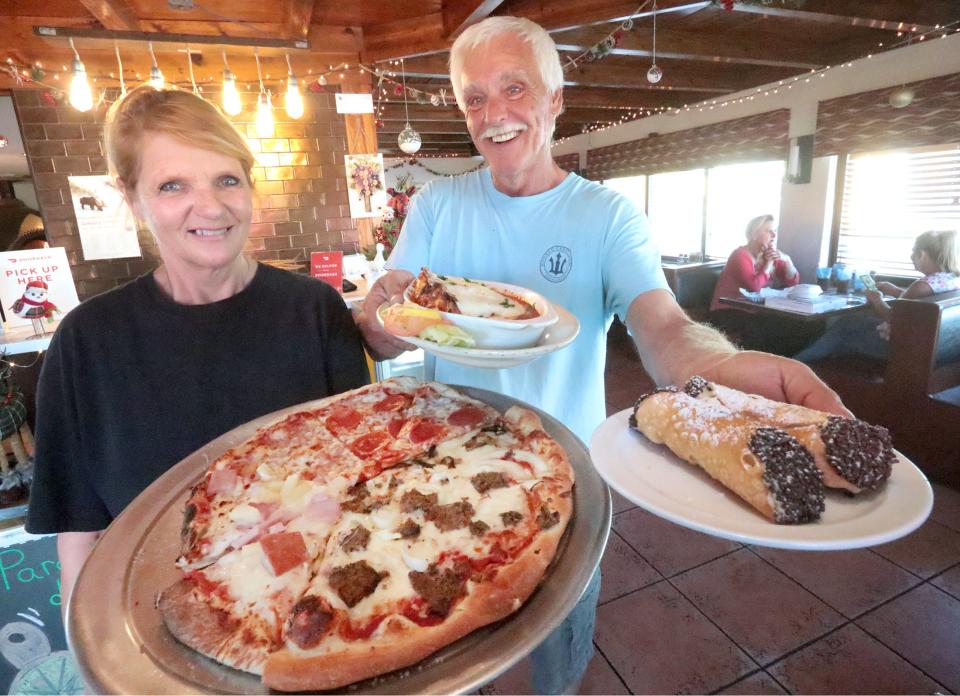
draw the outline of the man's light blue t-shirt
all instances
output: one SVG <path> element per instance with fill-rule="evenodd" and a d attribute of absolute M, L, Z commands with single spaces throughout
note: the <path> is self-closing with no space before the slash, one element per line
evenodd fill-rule
<path fill-rule="evenodd" d="M 604 372 L 606 353 L 606 334 L 615 313 L 625 320 L 629 304 L 641 293 L 667 286 L 645 216 L 627 198 L 605 187 L 571 173 L 555 188 L 532 196 L 512 197 L 495 190 L 489 168 L 474 173 L 430 182 L 414 198 L 397 245 L 386 266 L 417 274 L 423 265 L 437 273 L 504 282 L 532 289 L 574 314 L 580 322 L 580 334 L 570 346 L 520 366 L 496 370 L 468 367 L 437 358 L 434 378 L 440 382 L 486 388 L 525 401 L 553 415 L 585 442 L 605 417 Z"/>

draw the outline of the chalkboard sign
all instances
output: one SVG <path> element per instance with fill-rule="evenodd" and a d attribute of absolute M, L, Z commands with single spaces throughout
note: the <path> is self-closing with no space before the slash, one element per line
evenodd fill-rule
<path fill-rule="evenodd" d="M 61 614 L 60 571 L 56 548 L 56 535 L 32 536 L 17 529 L 0 534 L 0 597 L 0 693 L 27 694 L 81 694 L 84 688 L 74 662 L 67 649 Z"/>

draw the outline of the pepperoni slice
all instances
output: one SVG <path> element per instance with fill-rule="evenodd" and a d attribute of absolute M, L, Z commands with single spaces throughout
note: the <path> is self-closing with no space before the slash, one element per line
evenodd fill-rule
<path fill-rule="evenodd" d="M 328 417 L 326 422 L 328 427 L 334 431 L 352 430 L 360 424 L 361 420 L 361 415 L 358 411 L 351 409 L 343 409 L 334 412 Z"/>
<path fill-rule="evenodd" d="M 406 409 L 412 402 L 412 397 L 406 394 L 390 394 L 373 406 L 373 410 L 377 412 L 381 412 L 400 411 Z"/>
<path fill-rule="evenodd" d="M 390 435 L 386 432 L 380 431 L 375 431 L 362 436 L 353 442 L 350 449 L 356 454 L 361 457 L 369 455 L 386 445 L 390 439 Z"/>
<path fill-rule="evenodd" d="M 391 420 L 388 424 L 387 429 L 391 436 L 395 439 L 399 436 L 401 429 L 402 431 L 403 426 L 406 421 L 402 418 L 397 417 Z"/>
<path fill-rule="evenodd" d="M 417 444 L 436 438 L 446 432 L 445 426 L 432 421 L 422 421 L 414 426 L 409 433 L 408 438 L 412 443 Z"/>
<path fill-rule="evenodd" d="M 457 426 L 474 427 L 485 420 L 486 414 L 480 408 L 473 406 L 465 406 L 455 411 L 447 417 L 447 422 L 452 425 Z"/>
<path fill-rule="evenodd" d="M 300 532 L 282 532 L 263 536 L 260 540 L 260 544 L 269 565 L 275 576 L 280 576 L 307 560 L 307 549 L 303 538 Z"/>

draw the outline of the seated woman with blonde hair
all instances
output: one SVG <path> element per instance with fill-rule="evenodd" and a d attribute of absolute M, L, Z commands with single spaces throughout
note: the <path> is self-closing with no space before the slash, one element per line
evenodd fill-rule
<path fill-rule="evenodd" d="M 886 360 L 889 348 L 891 306 L 884 300 L 884 294 L 900 299 L 917 299 L 960 289 L 960 244 L 955 230 L 924 232 L 916 238 L 911 255 L 914 268 L 923 275 L 904 289 L 886 281 L 877 283 L 877 290 L 865 293 L 872 311 L 842 315 L 817 341 L 794 356 L 798 360 L 808 363 L 818 361 L 835 354 L 859 354 Z"/>
<path fill-rule="evenodd" d="M 710 322 L 728 334 L 745 348 L 783 354 L 786 342 L 792 339 L 789 328 L 772 316 L 761 316 L 747 309 L 729 306 L 720 302 L 720 297 L 738 297 L 741 289 L 756 292 L 766 287 L 789 287 L 799 283 L 799 274 L 789 256 L 775 247 L 777 233 L 773 225 L 774 217 L 768 214 L 753 218 L 746 227 L 747 244 L 737 248 L 731 253 L 715 287 L 710 307 Z"/>

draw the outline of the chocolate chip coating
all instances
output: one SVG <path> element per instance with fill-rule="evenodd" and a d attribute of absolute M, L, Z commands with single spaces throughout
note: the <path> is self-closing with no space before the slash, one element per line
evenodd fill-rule
<path fill-rule="evenodd" d="M 764 465 L 763 481 L 773 497 L 774 521 L 779 524 L 795 524 L 817 520 L 824 509 L 824 487 L 822 475 L 816 465 L 812 454 L 796 439 L 781 429 L 768 427 L 758 427 L 750 439 L 748 448 Z"/>
<path fill-rule="evenodd" d="M 875 426 L 859 420 L 831 416 L 821 427 L 821 437 L 825 446 L 827 461 L 842 478 L 861 489 L 874 490 L 882 486 L 890 476 L 893 464 L 896 460 L 889 431 L 881 426 Z"/>

